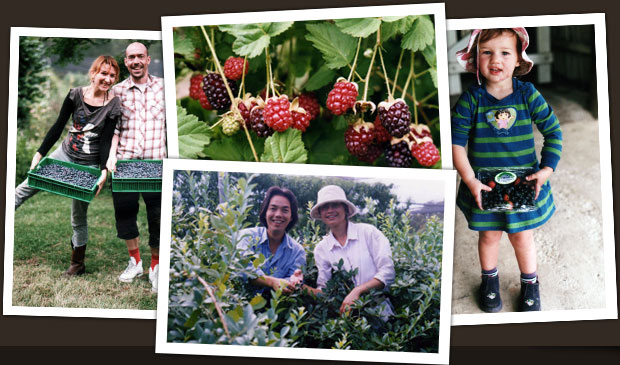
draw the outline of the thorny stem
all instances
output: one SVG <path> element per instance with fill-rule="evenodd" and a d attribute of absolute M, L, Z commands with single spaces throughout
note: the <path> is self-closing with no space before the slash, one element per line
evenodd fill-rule
<path fill-rule="evenodd" d="M 198 280 L 202 283 L 206 290 L 209 295 L 213 301 L 214 304 L 217 312 L 221 320 L 223 328 L 228 338 L 230 339 L 230 333 L 227 326 L 223 312 L 214 295 L 212 290 L 206 281 L 199 276 L 197 276 Z"/>
<path fill-rule="evenodd" d="M 212 54 L 214 62 L 219 73 L 223 81 L 227 91 L 229 97 L 231 101 L 231 105 L 232 111 L 236 114 L 238 119 L 242 125 L 246 133 L 246 136 L 252 151 L 254 157 L 256 162 L 260 161 L 257 154 L 250 136 L 245 125 L 245 121 L 234 100 L 234 96 L 231 90 L 220 63 L 217 57 L 213 44 L 208 36 L 204 26 L 201 25 L 200 27 L 207 42 L 210 50 Z"/>
<path fill-rule="evenodd" d="M 378 46 L 378 44 L 375 44 L 373 52 L 368 70 L 365 80 L 364 88 L 364 92 L 362 100 L 366 101 L 370 75 L 373 68 L 374 60 L 377 52 Z"/>
<path fill-rule="evenodd" d="M 359 37 L 358 43 L 354 60 L 352 67 L 351 65 L 351 70 L 349 75 L 347 79 L 347 82 L 350 82 L 356 67 L 358 57 L 362 39 L 363 38 Z"/>
<path fill-rule="evenodd" d="M 396 72 L 394 78 L 394 85 L 392 90 L 392 94 L 395 94 L 395 90 L 397 81 L 398 80 L 399 72 L 401 68 L 401 64 L 405 49 L 403 48 L 401 51 L 399 58 L 398 64 L 396 70 Z M 407 86 L 403 87 L 406 89 Z"/>

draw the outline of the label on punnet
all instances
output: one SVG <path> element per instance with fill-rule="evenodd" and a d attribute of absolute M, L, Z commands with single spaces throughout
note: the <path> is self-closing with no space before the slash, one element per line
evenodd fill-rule
<path fill-rule="evenodd" d="M 509 184 L 513 182 L 517 179 L 517 175 L 515 173 L 507 171 L 504 171 L 497 174 L 494 179 L 497 183 L 502 184 Z"/>

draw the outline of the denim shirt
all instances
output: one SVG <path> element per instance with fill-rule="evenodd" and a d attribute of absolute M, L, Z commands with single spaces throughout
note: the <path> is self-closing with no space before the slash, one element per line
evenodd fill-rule
<path fill-rule="evenodd" d="M 291 237 L 287 234 L 285 234 L 281 243 L 273 255 L 269 248 L 269 240 L 267 234 L 267 228 L 260 226 L 259 227 L 249 228 L 243 230 L 239 232 L 240 241 L 237 246 L 240 250 L 250 250 L 255 253 L 264 255 L 265 260 L 259 268 L 253 269 L 258 276 L 271 276 L 277 278 L 288 278 L 293 274 L 295 270 L 305 265 L 306 261 L 306 254 L 302 245 L 298 243 Z"/>

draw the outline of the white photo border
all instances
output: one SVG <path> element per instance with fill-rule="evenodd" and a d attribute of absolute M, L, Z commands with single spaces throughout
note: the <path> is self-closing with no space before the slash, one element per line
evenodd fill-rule
<path fill-rule="evenodd" d="M 451 170 L 400 169 L 377 167 L 372 168 L 348 166 L 291 164 L 220 161 L 174 160 L 166 159 L 163 165 L 160 268 L 159 287 L 157 311 L 159 319 L 156 324 L 156 353 L 164 353 L 251 357 L 312 359 L 412 363 L 447 364 L 449 359 L 449 347 L 451 304 L 454 225 L 454 206 L 456 187 L 456 171 Z M 417 353 L 299 348 L 277 348 L 271 347 L 175 343 L 167 343 L 169 281 L 173 175 L 174 170 L 212 171 L 294 175 L 305 176 L 336 176 L 382 178 L 388 179 L 441 181 L 444 185 L 444 219 L 439 334 L 439 342 L 438 353 Z"/>
<path fill-rule="evenodd" d="M 175 107 L 168 107 L 166 112 L 169 158 L 179 158 L 178 131 L 176 105 L 176 86 L 174 60 L 173 28 L 188 26 L 257 23 L 264 22 L 304 21 L 328 19 L 357 18 L 384 16 L 417 15 L 433 15 L 435 26 L 438 92 L 439 104 L 440 135 L 441 141 L 442 169 L 452 169 L 451 135 L 449 125 L 450 116 L 448 75 L 447 46 L 445 20 L 445 5 L 441 3 L 431 3 L 427 4 L 395 5 L 297 10 L 276 11 L 177 16 L 162 17 L 162 43 L 164 66 L 166 105 Z"/>
<path fill-rule="evenodd" d="M 4 281 L 3 302 L 3 315 L 45 316 L 68 317 L 130 318 L 135 319 L 156 319 L 156 310 L 109 309 L 83 308 L 37 307 L 14 306 L 12 303 L 14 244 L 14 221 L 16 153 L 17 117 L 18 91 L 19 50 L 19 37 L 48 37 L 71 38 L 131 39 L 161 40 L 161 32 L 156 31 L 90 29 L 64 28 L 46 28 L 12 27 L 10 39 L 9 94 L 7 137 L 7 160 L 5 226 Z"/>
<path fill-rule="evenodd" d="M 601 196 L 612 196 L 612 188 L 609 105 L 607 60 L 605 14 L 601 13 L 582 14 L 550 15 L 532 16 L 460 19 L 447 19 L 447 30 L 459 30 L 487 28 L 562 26 L 579 25 L 593 25 L 595 30 L 595 49 L 597 84 L 599 136 L 601 177 Z M 466 314 L 456 314 L 452 316 L 452 325 L 467 325 L 567 321 L 611 319 L 618 319 L 616 281 L 613 203 L 612 199 L 602 199 L 602 208 L 605 275 L 605 309 L 564 310 L 522 313 Z"/>

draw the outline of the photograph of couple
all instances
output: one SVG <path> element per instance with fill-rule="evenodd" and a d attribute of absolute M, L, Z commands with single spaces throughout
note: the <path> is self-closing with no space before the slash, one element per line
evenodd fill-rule
<path fill-rule="evenodd" d="M 234 162 L 192 162 L 176 159 L 171 179 L 172 192 L 163 196 L 164 210 L 171 212 L 170 221 L 162 215 L 162 237 L 170 231 L 170 273 L 162 273 L 162 282 L 168 274 L 169 293 L 160 292 L 159 314 L 166 339 L 166 345 L 245 345 L 253 348 L 236 350 L 254 354 L 268 347 L 364 350 L 438 354 L 440 346 L 440 329 L 450 321 L 440 314 L 449 307 L 441 301 L 444 285 L 451 280 L 443 281 L 445 256 L 450 256 L 451 247 L 445 247 L 448 222 L 453 216 L 445 204 L 455 184 L 453 171 L 409 171 L 405 173 L 383 168 L 380 175 L 364 176 L 366 168 L 357 170 L 361 175 L 348 175 L 357 168 L 350 167 L 286 165 L 291 174 L 281 175 L 282 164 L 248 168 L 254 164 Z M 208 351 L 226 351 L 226 346 L 209 347 Z M 186 346 L 183 353 L 193 352 Z M 165 163 L 165 174 L 171 166 Z M 182 166 L 194 166 L 189 171 Z"/>
<path fill-rule="evenodd" d="M 12 306 L 114 309 L 154 309 L 156 300 L 158 284 L 161 192 L 111 192 L 109 175 L 116 170 L 118 160 L 162 160 L 167 156 L 163 72 L 161 62 L 161 42 L 156 40 L 73 38 L 24 36 L 19 38 L 20 62 L 15 189 L 13 287 Z M 96 198 L 89 202 L 49 193 L 36 194 L 42 190 L 29 186 L 28 172 L 34 170 L 45 156 L 53 159 L 95 168 L 101 171 L 96 190 Z M 145 239 L 150 252 L 142 259 L 140 255 L 140 232 L 148 233 Z M 149 279 L 127 284 L 144 275 Z M 87 214 L 91 205 L 89 223 Z"/>

